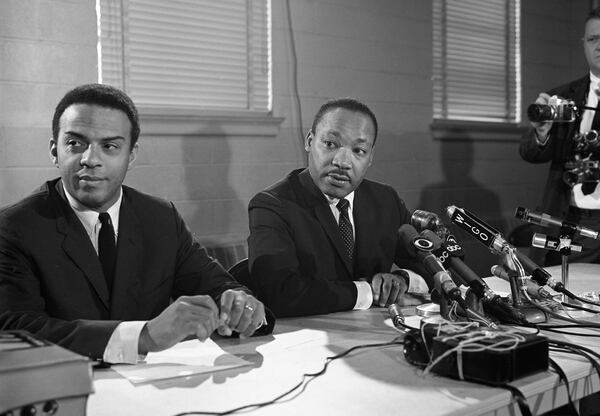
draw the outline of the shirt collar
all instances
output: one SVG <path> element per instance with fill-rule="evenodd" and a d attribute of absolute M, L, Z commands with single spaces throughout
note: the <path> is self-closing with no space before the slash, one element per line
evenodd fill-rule
<path fill-rule="evenodd" d="M 78 201 L 72 196 L 69 193 L 63 183 L 63 189 L 69 204 L 86 229 L 89 230 L 93 229 L 98 221 L 99 212 L 89 209 Z M 119 189 L 119 196 L 116 202 L 106 211 L 110 216 L 115 232 L 118 233 L 120 209 L 123 194 L 121 186 Z"/>
<path fill-rule="evenodd" d="M 599 85 L 600 81 L 600 77 L 595 76 L 591 71 L 589 75 L 590 77 L 590 85 L 591 85 L 597 88 Z"/>
<path fill-rule="evenodd" d="M 353 207 L 354 191 L 353 191 L 344 197 L 349 203 L 349 211 L 352 211 Z M 335 206 L 341 200 L 338 198 L 333 198 L 329 196 L 324 194 L 330 206 Z"/>

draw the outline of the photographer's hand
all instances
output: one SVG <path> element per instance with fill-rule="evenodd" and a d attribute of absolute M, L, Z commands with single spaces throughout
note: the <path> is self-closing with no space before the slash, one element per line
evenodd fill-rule
<path fill-rule="evenodd" d="M 535 122 L 531 121 L 531 125 L 535 128 L 536 140 L 541 145 L 545 145 L 549 138 L 549 133 L 554 121 L 539 122 Z M 535 102 L 537 104 L 548 105 L 550 97 L 551 96 L 545 93 L 540 93 L 538 97 Z"/>

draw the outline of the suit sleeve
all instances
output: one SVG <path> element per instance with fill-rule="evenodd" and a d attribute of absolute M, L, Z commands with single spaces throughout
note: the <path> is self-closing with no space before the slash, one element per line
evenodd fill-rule
<path fill-rule="evenodd" d="M 534 127 L 530 128 L 521 138 L 519 149 L 520 156 L 524 160 L 531 163 L 545 163 L 551 161 L 554 153 L 553 149 L 557 140 L 555 136 L 557 129 L 553 127 L 550 131 L 548 140 L 544 145 L 540 145 L 537 141 Z"/>
<path fill-rule="evenodd" d="M 184 295 L 201 295 L 208 294 L 214 299 L 216 304 L 219 305 L 222 293 L 230 289 L 243 291 L 254 296 L 253 292 L 236 280 L 223 268 L 219 262 L 209 256 L 205 248 L 198 242 L 185 223 L 174 206 L 172 206 L 178 238 L 178 244 L 176 266 L 173 293 L 174 298 Z M 265 307 L 267 323 L 256 331 L 255 335 L 265 335 L 271 333 L 275 324 L 275 316 L 269 308 Z"/>
<path fill-rule="evenodd" d="M 400 238 L 397 235 L 394 263 L 399 267 L 405 269 L 409 269 L 423 277 L 430 291 L 434 287 L 433 278 L 426 270 L 422 263 L 417 260 L 401 242 Z M 399 216 L 399 223 L 398 228 L 404 224 L 411 224 L 411 214 L 408 210 L 403 200 L 398 196 L 397 192 L 392 191 L 396 208 Z"/>
<path fill-rule="evenodd" d="M 46 306 L 39 279 L 36 275 L 36 266 L 31 261 L 26 251 L 19 243 L 18 235 L 4 226 L 0 226 L 0 329 L 7 330 L 24 330 L 82 355 L 97 359 L 102 358 L 105 347 L 119 321 L 77 319 L 73 320 L 66 320 L 50 317 L 46 311 Z"/>
<path fill-rule="evenodd" d="M 251 274 L 252 286 L 278 317 L 321 314 L 352 309 L 356 303 L 357 293 L 356 285 L 351 281 L 320 278 L 304 274 L 301 269 L 295 239 L 295 230 L 290 221 L 290 214 L 286 212 L 282 203 L 276 196 L 263 191 L 253 198 L 249 205 L 249 223 L 250 227 L 249 246 L 249 263 Z"/>
<path fill-rule="evenodd" d="M 519 152 L 522 159 L 528 162 L 536 164 L 545 163 L 564 158 L 561 150 L 564 146 L 564 141 L 568 141 L 578 128 L 578 124 L 555 122 L 549 132 L 548 139 L 544 145 L 540 145 L 536 138 L 535 129 L 532 127 L 527 130 L 520 139 Z M 555 88 L 547 92 L 550 96 L 557 95 L 561 97 L 571 99 L 572 90 L 575 88 L 573 83 Z"/>
<path fill-rule="evenodd" d="M 174 297 L 185 295 L 210 295 L 217 303 L 222 293 L 229 289 L 241 290 L 251 294 L 250 290 L 235 280 L 216 260 L 209 256 L 206 250 L 195 238 L 173 205 L 172 204 L 173 215 L 178 241 L 173 292 Z"/>

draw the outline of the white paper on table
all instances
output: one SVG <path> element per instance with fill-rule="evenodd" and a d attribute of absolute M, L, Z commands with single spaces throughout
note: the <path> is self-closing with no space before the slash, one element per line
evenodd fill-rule
<path fill-rule="evenodd" d="M 160 352 L 148 353 L 145 362 L 135 365 L 114 365 L 110 367 L 126 378 L 133 384 L 145 383 L 158 380 L 181 377 L 186 377 L 191 375 L 221 371 L 227 369 L 251 365 L 252 363 L 225 352 L 210 338 L 203 342 L 196 340 L 183 341 L 168 349 Z"/>

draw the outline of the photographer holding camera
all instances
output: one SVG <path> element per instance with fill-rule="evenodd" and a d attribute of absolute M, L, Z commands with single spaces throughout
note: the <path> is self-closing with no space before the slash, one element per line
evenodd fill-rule
<path fill-rule="evenodd" d="M 533 163 L 551 163 L 543 199 L 542 209 L 544 213 L 571 221 L 594 230 L 600 230 L 600 177 L 600 144 L 598 140 L 598 131 L 600 131 L 600 108 L 596 111 L 599 102 L 600 86 L 600 7 L 592 10 L 586 18 L 583 45 L 584 52 L 590 71 L 588 75 L 539 95 L 535 103 L 527 109 L 532 128 L 522 137 L 519 150 L 521 157 L 526 161 Z M 578 237 L 572 241 L 583 246 L 588 250 L 570 255 L 569 261 L 600 263 L 600 241 Z M 544 262 L 546 266 L 561 263 L 560 252 L 548 251 Z"/>

